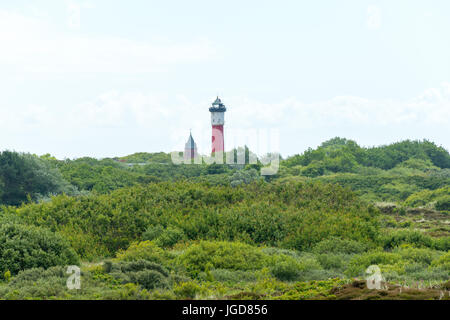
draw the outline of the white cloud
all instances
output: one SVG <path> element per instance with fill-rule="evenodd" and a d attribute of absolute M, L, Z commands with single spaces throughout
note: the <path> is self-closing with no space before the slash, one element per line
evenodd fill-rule
<path fill-rule="evenodd" d="M 67 2 L 68 20 L 67 24 L 68 23 L 69 28 L 74 29 L 79 29 L 81 25 L 81 8 L 80 4 L 75 1 L 71 0 L 70 0 L 68 1 Z"/>
<path fill-rule="evenodd" d="M 168 40 L 155 42 L 134 41 L 119 37 L 93 36 L 62 32 L 41 18 L 28 17 L 21 14 L 8 11 L 0 10 L 0 42 L 2 46 L 0 53 L 0 66 L 4 71 L 25 72 L 57 72 L 61 73 L 82 72 L 113 72 L 134 73 L 160 71 L 164 71 L 173 66 L 181 64 L 199 62 L 214 58 L 217 53 L 215 48 L 208 40 L 198 39 L 183 43 L 174 43 Z M 72 14 L 70 24 L 76 27 L 79 23 L 79 5 L 75 3 L 70 6 Z"/>
<path fill-rule="evenodd" d="M 85 102 L 77 105 L 71 108 L 68 113 L 69 116 L 66 125 L 75 128 L 81 127 L 85 128 L 90 127 L 114 127 L 119 128 L 134 127 L 153 128 L 160 123 L 165 123 L 171 114 L 171 110 L 165 107 L 168 103 L 166 99 L 157 95 L 138 93 L 134 92 L 122 93 L 112 91 L 102 94 L 93 101 Z"/>
<path fill-rule="evenodd" d="M 208 108 L 214 97 L 209 97 L 201 101 L 193 101 L 185 95 L 168 96 L 151 93 L 110 91 L 102 94 L 93 100 L 66 107 L 62 111 L 35 105 L 11 113 L 6 107 L 0 107 L 0 135 L 5 137 L 25 134 L 30 137 L 39 137 L 44 140 L 57 138 L 62 140 L 69 153 L 62 156 L 73 156 L 70 146 L 66 146 L 66 141 L 72 141 L 76 148 L 80 149 L 77 155 L 90 154 L 97 156 L 121 154 L 141 150 L 142 141 L 153 139 L 149 144 L 147 151 L 182 149 L 190 128 L 202 152 L 208 151 L 210 144 L 210 116 Z M 357 132 L 356 140 L 366 132 L 371 136 L 369 140 L 384 143 L 377 135 L 387 134 L 394 129 L 395 133 L 388 142 L 406 138 L 434 138 L 429 132 L 442 127 L 441 133 L 450 126 L 450 83 L 444 83 L 439 87 L 426 90 L 417 97 L 403 101 L 383 100 L 373 100 L 350 96 L 342 96 L 323 101 L 311 103 L 304 103 L 294 98 L 290 98 L 273 104 L 265 103 L 245 97 L 224 97 L 223 101 L 227 105 L 226 124 L 226 132 L 251 129 L 278 129 L 283 140 L 292 142 L 294 150 L 281 150 L 283 154 L 302 151 L 297 148 L 313 146 L 311 138 L 317 136 L 317 143 L 331 136 L 341 135 L 351 138 L 348 133 Z M 450 142 L 445 134 L 440 133 L 439 137 L 446 148 L 450 147 Z M 88 145 L 96 141 L 102 145 L 88 149 Z M 42 152 L 55 152 L 53 149 Z M 301 146 L 295 144 L 301 140 Z M 120 139 L 125 140 L 116 143 Z"/>
<path fill-rule="evenodd" d="M 380 28 L 381 27 L 382 19 L 381 9 L 378 7 L 374 5 L 370 5 L 367 9 L 367 27 L 371 30 L 376 30 Z"/>
<path fill-rule="evenodd" d="M 339 96 L 328 100 L 311 103 L 304 103 L 294 98 L 287 99 L 278 103 L 268 104 L 242 97 L 227 99 L 231 105 L 230 109 L 238 108 L 229 122 L 243 126 L 262 124 L 269 126 L 285 126 L 314 128 L 318 126 L 331 126 L 347 124 L 360 125 L 435 125 L 450 125 L 450 83 L 443 83 L 440 87 L 429 89 L 417 97 L 403 101 L 383 100 L 373 100 L 352 96 Z"/>
<path fill-rule="evenodd" d="M 93 3 L 92 3 L 88 1 L 70 0 L 66 0 L 67 15 L 67 24 L 70 29 L 80 29 L 81 25 L 81 15 L 82 9 L 89 9 L 94 7 Z"/>

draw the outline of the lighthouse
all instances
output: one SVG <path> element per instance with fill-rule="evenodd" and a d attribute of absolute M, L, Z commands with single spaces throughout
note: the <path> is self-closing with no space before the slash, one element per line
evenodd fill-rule
<path fill-rule="evenodd" d="M 212 107 L 208 108 L 211 113 L 212 137 L 212 153 L 220 152 L 224 152 L 224 115 L 226 111 L 226 108 L 218 96 L 215 101 L 212 103 Z"/>

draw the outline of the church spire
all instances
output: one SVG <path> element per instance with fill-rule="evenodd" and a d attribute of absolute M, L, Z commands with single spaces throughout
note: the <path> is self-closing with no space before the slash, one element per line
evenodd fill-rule
<path fill-rule="evenodd" d="M 185 145 L 185 150 L 184 155 L 185 159 L 192 159 L 196 157 L 197 155 L 197 146 L 192 136 L 192 131 L 190 128 L 190 134 L 187 142 Z"/>

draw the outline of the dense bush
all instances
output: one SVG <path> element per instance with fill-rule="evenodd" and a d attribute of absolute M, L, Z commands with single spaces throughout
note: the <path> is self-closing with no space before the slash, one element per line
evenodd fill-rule
<path fill-rule="evenodd" d="M 40 268 L 34 268 L 19 272 L 17 276 L 13 277 L 11 281 L 6 284 L 0 285 L 0 299 L 18 300 L 39 299 L 45 300 L 58 299 L 66 299 L 74 300 L 81 299 L 85 300 L 102 299 L 108 300 L 112 299 L 116 300 L 137 299 L 150 299 L 149 293 L 138 284 L 130 283 L 122 284 L 114 278 L 108 274 L 94 270 L 91 272 L 87 270 L 83 270 L 81 274 L 81 290 L 70 290 L 67 286 L 67 281 L 69 276 L 66 272 L 67 268 L 58 266 L 46 269 Z"/>
<path fill-rule="evenodd" d="M 409 244 L 413 245 L 417 247 L 425 247 L 432 248 L 434 244 L 433 238 L 422 233 L 418 231 L 406 230 L 402 230 L 391 232 L 381 237 L 381 242 L 384 249 L 391 249 L 399 246 L 403 244 Z"/>
<path fill-rule="evenodd" d="M 199 274 L 199 279 L 205 281 L 212 280 L 220 282 L 236 283 L 243 282 L 254 282 L 258 280 L 258 273 L 253 270 L 245 270 L 247 271 L 240 270 L 218 269 L 214 269 L 212 270 L 208 270 L 208 272 L 204 272 Z"/>
<path fill-rule="evenodd" d="M 22 270 L 39 267 L 46 268 L 58 265 L 73 265 L 79 262 L 77 255 L 69 245 L 67 241 L 57 234 L 41 228 L 8 223 L 0 226 L 0 270 L 1 274 L 9 270 L 12 274 L 16 274 Z"/>
<path fill-rule="evenodd" d="M 187 282 L 183 282 L 174 286 L 174 291 L 176 296 L 180 299 L 195 299 L 199 293 L 200 294 L 202 292 L 202 288 L 195 282 L 193 281 L 189 281 Z"/>
<path fill-rule="evenodd" d="M 422 192 L 428 196 L 428 193 L 433 194 L 432 190 L 448 187 L 450 180 L 448 177 L 443 177 L 437 176 L 427 173 L 423 173 L 417 174 L 413 172 L 396 172 L 386 171 L 382 173 L 374 175 L 370 174 L 366 175 L 350 173 L 342 173 L 338 174 L 321 176 L 315 179 L 324 182 L 338 184 L 342 186 L 350 188 L 362 197 L 368 199 L 372 202 L 381 201 L 387 201 L 402 202 L 404 199 L 406 205 L 417 206 L 422 206 L 432 201 L 427 198 L 422 198 Z M 419 202 L 412 202 L 414 197 Z"/>
<path fill-rule="evenodd" d="M 179 263 L 184 266 L 189 273 L 194 276 L 198 275 L 199 273 L 208 269 L 252 270 L 259 269 L 263 267 L 265 256 L 262 252 L 256 248 L 246 244 L 235 242 L 220 242 L 202 241 L 197 244 L 190 246 L 184 253 L 179 256 Z"/>
<path fill-rule="evenodd" d="M 419 248 L 408 247 L 404 248 L 398 248 L 392 252 L 397 253 L 401 256 L 402 260 L 405 260 L 411 263 L 416 263 L 422 265 L 430 265 L 433 260 L 437 258 L 440 254 L 439 253 L 427 248 Z"/>
<path fill-rule="evenodd" d="M 450 156 L 447 150 L 437 146 L 433 143 L 426 140 L 422 141 L 412 141 L 408 140 L 385 146 L 370 148 L 361 148 L 354 141 L 340 138 L 335 138 L 321 144 L 316 150 L 309 149 L 301 155 L 296 155 L 283 162 L 284 166 L 292 167 L 297 165 L 308 166 L 315 161 L 323 163 L 325 168 L 333 172 L 352 172 L 357 164 L 365 166 L 377 167 L 386 170 L 391 169 L 402 163 L 404 167 L 423 169 L 429 169 L 434 167 L 445 168 L 450 168 Z"/>
<path fill-rule="evenodd" d="M 29 154 L 24 154 L 8 151 L 4 151 L 0 153 L 0 203 L 8 205 L 19 205 L 24 202 L 26 202 L 28 198 L 32 200 L 38 200 L 54 194 L 64 193 L 72 195 L 77 194 L 77 189 L 65 181 L 59 171 L 52 166 L 49 162 L 36 156 Z"/>
<path fill-rule="evenodd" d="M 378 266 L 387 265 L 394 265 L 401 260 L 401 256 L 398 254 L 389 252 L 377 251 L 372 251 L 364 254 L 358 255 L 351 259 L 347 268 L 346 275 L 355 277 L 364 275 L 367 268 L 372 265 L 380 265 Z M 382 271 L 386 271 L 383 268 Z"/>
<path fill-rule="evenodd" d="M 336 183 L 345 187 L 349 187 L 364 199 L 372 202 L 381 201 L 391 201 L 400 202 L 404 200 L 406 205 L 431 207 L 434 199 L 423 198 L 421 192 L 430 193 L 434 190 L 441 188 L 447 188 L 450 183 L 450 176 L 448 172 L 450 165 L 450 155 L 448 151 L 428 141 L 405 141 L 375 148 L 361 148 L 354 141 L 338 138 L 334 138 L 324 143 L 316 149 L 309 149 L 301 155 L 296 155 L 281 162 L 281 166 L 278 176 L 284 178 L 294 175 L 299 175 L 331 183 Z"/>
<path fill-rule="evenodd" d="M 361 253 L 367 250 L 367 245 L 363 243 L 352 240 L 336 238 L 332 238 L 323 240 L 315 245 L 312 252 L 319 253 L 341 253 L 348 254 Z"/>
<path fill-rule="evenodd" d="M 177 243 L 185 239 L 185 235 L 182 229 L 177 227 L 169 226 L 165 228 L 160 225 L 151 226 L 143 233 L 142 238 L 144 240 L 154 240 L 156 244 L 162 247 L 171 247 Z"/>
<path fill-rule="evenodd" d="M 148 227 L 142 235 L 142 240 L 147 241 L 151 241 L 156 239 L 160 236 L 161 236 L 164 231 L 164 227 L 161 225 L 152 225 Z"/>
<path fill-rule="evenodd" d="M 448 196 L 444 196 L 437 198 L 436 202 L 435 207 L 437 210 L 448 211 L 450 211 L 450 195 L 446 195 Z"/>
<path fill-rule="evenodd" d="M 164 263 L 169 257 L 168 253 L 163 250 L 159 247 L 153 242 L 149 241 L 144 241 L 142 242 L 136 242 L 131 244 L 130 247 L 123 251 L 123 249 L 117 253 L 117 259 L 121 261 L 128 261 L 145 260 L 157 263 Z"/>
<path fill-rule="evenodd" d="M 106 193 L 119 188 L 134 185 L 140 183 L 148 183 L 154 181 L 154 177 L 136 172 L 133 171 L 123 164 L 109 159 L 99 160 L 85 157 L 74 160 L 67 160 L 56 163 L 58 167 L 65 179 L 80 190 L 94 191 L 100 193 Z"/>
<path fill-rule="evenodd" d="M 114 159 L 117 160 L 121 162 L 134 163 L 170 163 L 171 161 L 171 155 L 166 153 L 161 152 L 157 153 L 149 153 L 142 152 L 138 153 L 134 153 L 134 154 Z"/>
<path fill-rule="evenodd" d="M 138 284 L 148 290 L 159 288 L 164 288 L 169 285 L 168 272 L 162 265 L 145 260 L 136 260 L 138 261 L 113 263 L 109 262 L 104 267 L 106 272 L 123 284 L 132 283 Z"/>
<path fill-rule="evenodd" d="M 0 288 L 0 297 L 3 299 L 28 299 L 32 298 L 37 299 L 51 299 L 52 297 L 63 296 L 68 293 L 66 282 L 68 276 L 64 267 L 56 266 L 46 270 L 43 268 L 32 268 L 22 271 L 8 283 L 7 287 Z"/>
<path fill-rule="evenodd" d="M 248 184 L 258 180 L 262 179 L 259 173 L 256 169 L 252 168 L 248 169 L 250 170 L 241 170 L 236 172 L 231 176 L 230 181 L 231 186 L 235 187 L 236 186 L 244 184 Z"/>
<path fill-rule="evenodd" d="M 432 261 L 431 266 L 435 268 L 440 268 L 448 272 L 450 272 L 450 252 L 448 252 L 442 255 L 438 258 Z"/>
<path fill-rule="evenodd" d="M 299 277 L 301 273 L 298 263 L 297 264 L 295 260 L 288 261 L 290 260 L 284 260 L 286 261 L 281 261 L 277 263 L 272 267 L 271 268 L 271 272 L 273 276 L 282 281 L 293 281 L 298 280 Z"/>
<path fill-rule="evenodd" d="M 314 256 L 308 255 L 293 255 L 277 254 L 267 259 L 266 263 L 269 267 L 270 271 L 273 276 L 279 280 L 284 281 L 298 281 L 303 279 L 307 279 L 311 273 L 319 272 L 324 271 L 320 264 Z"/>
<path fill-rule="evenodd" d="M 435 166 L 434 166 L 432 162 L 428 159 L 425 160 L 421 159 L 411 158 L 397 165 L 397 167 L 403 168 L 416 169 L 422 171 L 433 170 L 439 168 Z"/>
<path fill-rule="evenodd" d="M 427 141 L 407 141 L 377 148 L 362 148 L 350 140 L 335 138 L 324 143 L 318 148 L 282 161 L 278 175 L 262 178 L 258 172 L 262 165 L 175 165 L 170 162 L 170 155 L 141 153 L 122 158 L 100 160 L 89 158 L 59 161 L 48 155 L 40 157 L 6 152 L 0 156 L 0 170 L 6 170 L 9 175 L 0 175 L 0 197 L 27 199 L 8 203 L 16 205 L 31 200 L 16 207 L 0 206 L 0 299 L 76 299 L 80 298 L 97 299 L 287 299 L 332 298 L 338 291 L 331 287 L 351 281 L 350 277 L 364 277 L 368 265 L 378 264 L 386 280 L 397 282 L 427 280 L 441 283 L 449 278 L 450 231 L 448 224 L 450 171 L 448 164 L 448 152 Z M 78 263 L 77 255 L 93 263 L 83 263 L 82 290 L 68 290 L 65 284 L 68 276 L 63 265 Z M 47 197 L 73 188 L 64 179 L 86 192 Z"/>
<path fill-rule="evenodd" d="M 435 190 L 423 190 L 415 193 L 411 195 L 406 199 L 404 203 L 406 206 L 415 207 L 424 206 L 429 203 L 434 203 L 436 210 L 450 210 L 450 205 L 449 207 L 450 199 L 450 186 L 446 186 Z"/>
<path fill-rule="evenodd" d="M 345 270 L 345 269 L 347 265 L 347 260 L 349 259 L 349 255 L 341 254 L 337 254 L 327 253 L 325 254 L 319 254 L 317 257 L 318 262 L 319 262 L 323 269 L 330 270 L 337 270 L 341 271 Z"/>
<path fill-rule="evenodd" d="M 135 273 L 131 273 L 130 276 L 130 282 L 139 284 L 140 285 L 146 289 L 150 290 L 156 288 L 163 288 L 168 286 L 168 284 L 166 278 L 160 273 L 156 271 L 152 270 L 142 270 L 144 271 L 139 271 Z"/>
<path fill-rule="evenodd" d="M 176 182 L 170 183 L 166 182 L 120 189 L 106 195 L 92 195 L 75 198 L 62 195 L 54 198 L 51 202 L 23 206 L 17 209 L 9 208 L 8 212 L 27 223 L 46 227 L 59 231 L 65 235 L 80 255 L 87 258 L 95 256 L 102 252 L 112 257 L 118 249 L 125 249 L 134 241 L 151 238 L 162 246 L 171 246 L 181 240 L 223 240 L 282 246 L 300 250 L 309 248 L 318 242 L 333 236 L 365 242 L 373 242 L 376 237 L 378 226 L 376 219 L 377 211 L 363 203 L 350 191 L 339 187 L 320 183 L 289 182 L 283 183 L 267 183 L 261 182 L 240 187 L 222 186 L 212 186 L 202 183 Z M 163 232 L 159 226 L 165 226 Z M 148 226 L 156 226 L 154 230 Z"/>

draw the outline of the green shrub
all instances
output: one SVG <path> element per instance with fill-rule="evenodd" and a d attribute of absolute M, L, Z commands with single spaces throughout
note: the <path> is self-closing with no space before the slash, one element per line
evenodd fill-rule
<path fill-rule="evenodd" d="M 56 267 L 51 267 L 47 269 L 41 268 L 32 268 L 22 271 L 12 279 L 11 284 L 13 286 L 25 285 L 27 283 L 31 283 L 36 281 L 42 278 L 49 278 L 54 277 L 59 278 L 63 278 L 67 279 L 68 275 L 66 273 L 66 268 L 59 266 L 54 266 Z"/>
<path fill-rule="evenodd" d="M 155 243 L 162 247 L 171 247 L 177 243 L 185 239 L 186 238 L 183 230 L 177 227 L 169 226 L 165 228 L 161 225 L 157 225 L 148 227 L 142 236 L 143 240 L 155 241 Z"/>
<path fill-rule="evenodd" d="M 244 271 L 240 270 L 217 269 L 213 269 L 208 272 L 204 272 L 199 274 L 199 280 L 211 280 L 221 282 L 229 282 L 233 283 L 248 282 L 255 282 L 258 278 L 258 273 L 253 270 Z"/>
<path fill-rule="evenodd" d="M 298 281 L 307 282 L 305 281 L 324 280 L 341 278 L 345 278 L 345 276 L 341 271 L 335 270 L 313 269 L 314 270 L 309 270 L 302 273 Z"/>
<path fill-rule="evenodd" d="M 434 203 L 435 210 L 450 210 L 450 205 L 449 207 L 450 199 L 449 201 L 450 188 L 447 181 L 447 186 L 433 190 L 427 190 L 429 189 L 422 190 L 411 195 L 404 201 L 405 205 L 410 207 L 429 206 Z"/>
<path fill-rule="evenodd" d="M 104 265 L 104 270 L 116 279 L 120 281 L 122 284 L 133 283 L 141 285 L 144 289 L 150 290 L 156 288 L 166 288 L 170 284 L 168 279 L 169 275 L 168 271 L 162 265 L 145 260 L 139 260 L 137 261 L 113 263 L 110 262 Z"/>
<path fill-rule="evenodd" d="M 395 231 L 385 235 L 381 236 L 381 243 L 385 250 L 390 249 L 400 246 L 402 244 L 410 244 L 416 247 L 425 247 L 432 248 L 434 243 L 433 239 L 429 236 L 425 235 L 419 231 L 405 230 L 401 230 L 399 231 Z"/>
<path fill-rule="evenodd" d="M 446 236 L 448 237 L 443 237 L 432 239 L 434 240 L 433 247 L 437 250 L 445 251 L 449 251 L 450 249 L 450 236 Z"/>
<path fill-rule="evenodd" d="M 3 277 L 6 282 L 9 282 L 11 279 L 11 273 L 8 269 L 4 274 Z"/>
<path fill-rule="evenodd" d="M 263 247 L 265 248 L 261 248 L 261 252 L 262 252 L 267 255 L 271 256 L 275 256 L 280 255 L 289 256 L 297 259 L 298 258 L 300 257 L 300 253 L 297 251 L 286 249 L 274 247 Z"/>
<path fill-rule="evenodd" d="M 201 287 L 195 282 L 191 281 L 187 282 L 183 282 L 175 285 L 173 290 L 178 299 L 195 299 L 202 291 Z"/>
<path fill-rule="evenodd" d="M 412 263 L 408 263 L 405 267 L 405 274 L 409 275 L 418 273 L 425 272 L 427 268 L 427 266 L 421 263 L 414 262 Z"/>
<path fill-rule="evenodd" d="M 162 246 L 170 246 L 185 239 L 196 240 L 225 240 L 284 247 L 299 250 L 308 249 L 322 240 L 332 237 L 337 237 L 370 243 L 376 238 L 378 227 L 375 210 L 360 201 L 354 193 L 341 187 L 317 182 L 288 181 L 281 183 L 271 183 L 259 182 L 237 187 L 212 185 L 208 183 L 195 183 L 185 181 L 154 183 L 119 189 L 107 194 L 93 194 L 81 197 L 56 196 L 50 202 L 26 205 L 16 209 L 8 208 L 6 212 L 19 218 L 25 223 L 45 227 L 63 234 L 82 257 L 89 259 L 100 256 L 113 256 L 120 250 L 129 247 L 132 242 L 144 239 L 151 239 Z"/>
<path fill-rule="evenodd" d="M 127 262 L 112 263 L 110 267 L 105 265 L 105 271 L 110 272 L 118 272 L 118 271 L 127 273 L 130 272 L 136 272 L 146 270 L 152 270 L 156 271 L 166 277 L 170 276 L 166 268 L 160 264 L 156 263 L 146 260 L 139 260 L 135 261 Z"/>
<path fill-rule="evenodd" d="M 67 280 L 69 276 L 66 272 L 67 268 L 58 266 L 47 269 L 39 268 L 28 269 L 20 272 L 17 276 L 13 277 L 7 285 L 0 286 L 0 299 L 12 299 L 16 300 L 33 299 L 41 299 L 45 300 L 56 299 L 65 299 L 69 300 L 88 299 L 121 300 L 130 299 L 134 300 L 141 299 L 148 299 L 149 297 L 147 290 L 142 290 L 143 286 L 133 283 L 128 283 L 122 284 L 109 274 L 105 274 L 101 269 L 95 269 L 92 273 L 86 270 L 82 270 L 81 275 L 81 290 L 71 290 L 67 288 Z M 140 280 L 144 281 L 145 277 Z"/>
<path fill-rule="evenodd" d="M 167 258 L 167 253 L 153 242 L 149 241 L 145 241 L 139 242 L 132 243 L 128 249 L 124 251 L 119 251 L 116 256 L 118 260 L 122 261 L 126 261 L 145 260 L 152 261 L 158 263 L 164 262 Z"/>
<path fill-rule="evenodd" d="M 323 175 L 325 172 L 325 164 L 322 162 L 324 161 L 313 161 L 313 162 L 301 170 L 302 175 L 309 177 L 315 177 Z"/>
<path fill-rule="evenodd" d="M 435 207 L 437 210 L 446 211 L 450 211 L 450 195 L 449 195 L 438 198 L 436 201 L 435 206 Z"/>
<path fill-rule="evenodd" d="M 405 284 L 417 285 L 418 282 L 441 282 L 445 281 L 449 279 L 449 271 L 446 271 L 439 268 L 430 269 L 423 266 L 419 264 L 414 264 L 412 265 L 406 265 L 404 273 L 400 274 L 396 272 L 383 272 L 383 277 L 389 282 L 397 282 Z"/>
<path fill-rule="evenodd" d="M 293 258 L 288 256 L 278 256 L 276 260 L 270 264 L 274 264 L 270 267 L 270 271 L 273 276 L 282 281 L 294 281 L 298 279 L 303 268 L 303 266 Z"/>
<path fill-rule="evenodd" d="M 169 226 L 157 237 L 156 242 L 156 243 L 162 247 L 171 247 L 178 243 L 179 242 L 185 239 L 185 236 L 184 231 L 176 227 L 173 227 Z"/>
<path fill-rule="evenodd" d="M 312 252 L 319 253 L 339 253 L 350 254 L 361 253 L 367 250 L 367 245 L 363 243 L 354 240 L 342 239 L 333 237 L 333 238 L 323 240 L 315 245 Z"/>
<path fill-rule="evenodd" d="M 154 226 L 149 226 L 146 230 L 142 235 L 142 239 L 145 241 L 152 241 L 158 238 L 164 231 L 164 227 L 161 225 L 156 225 Z"/>
<path fill-rule="evenodd" d="M 369 252 L 353 257 L 350 261 L 347 270 L 344 272 L 349 276 L 359 276 L 363 275 L 368 267 L 372 265 L 394 265 L 401 260 L 401 256 L 397 253 L 393 253 L 380 251 L 373 251 Z"/>
<path fill-rule="evenodd" d="M 50 299 L 63 296 L 68 294 L 66 283 L 68 275 L 65 273 L 66 269 L 60 266 L 54 266 L 56 267 L 51 267 L 46 270 L 42 268 L 32 268 L 19 272 L 17 276 L 13 277 L 6 287 L 0 287 L 0 298 L 5 299 L 31 299 L 29 298 L 38 299 Z"/>
<path fill-rule="evenodd" d="M 433 260 L 435 258 L 440 254 L 437 252 L 427 248 L 400 248 L 402 249 L 397 249 L 392 252 L 397 253 L 401 256 L 402 260 L 406 260 L 410 263 L 417 263 L 423 265 L 429 265 Z"/>
<path fill-rule="evenodd" d="M 184 253 L 179 256 L 179 263 L 184 266 L 189 273 L 194 276 L 198 275 L 198 273 L 206 270 L 207 266 L 216 269 L 247 270 L 255 270 L 261 268 L 264 264 L 265 255 L 257 248 L 246 244 L 235 242 L 224 242 L 202 241 L 200 243 L 191 245 Z"/>
<path fill-rule="evenodd" d="M 304 254 L 299 257 L 297 261 L 300 263 L 300 270 L 303 272 L 307 272 L 315 270 L 322 270 L 322 268 L 316 257 L 312 255 L 306 254 Z"/>
<path fill-rule="evenodd" d="M 433 191 L 429 190 L 426 189 L 415 193 L 409 196 L 404 202 L 405 205 L 409 207 L 415 207 L 424 206 L 428 203 L 430 202 L 433 197 Z"/>
<path fill-rule="evenodd" d="M 239 185 L 248 184 L 258 180 L 262 180 L 261 176 L 257 170 L 253 168 L 251 168 L 247 170 L 240 170 L 235 172 L 230 178 L 230 186 L 235 187 Z"/>
<path fill-rule="evenodd" d="M 0 226 L 0 275 L 9 270 L 12 274 L 16 274 L 21 270 L 38 267 L 47 268 L 58 265 L 69 265 L 78 264 L 79 260 L 73 249 L 69 246 L 68 242 L 59 235 L 42 228 L 9 223 L 4 225 Z"/>
<path fill-rule="evenodd" d="M 425 171 L 433 169 L 438 169 L 438 167 L 434 166 L 430 159 L 422 160 L 424 159 L 411 158 L 397 165 L 397 167 L 407 168 L 421 170 L 421 171 Z"/>
<path fill-rule="evenodd" d="M 302 254 L 293 256 L 289 255 L 281 254 L 277 254 L 279 255 L 274 255 L 268 258 L 268 262 L 267 263 L 273 276 L 282 281 L 293 281 L 298 280 L 305 274 L 315 271 L 319 270 L 323 270 L 320 264 L 314 256 L 310 254 Z"/>
<path fill-rule="evenodd" d="M 316 257 L 322 267 L 327 270 L 341 270 L 345 269 L 346 266 L 350 256 L 349 255 L 339 254 L 326 253 L 324 254 L 320 254 Z"/>
<path fill-rule="evenodd" d="M 440 268 L 447 271 L 450 271 L 450 252 L 447 252 L 438 258 L 432 261 L 431 266 L 434 268 Z"/>
<path fill-rule="evenodd" d="M 154 270 L 143 270 L 131 274 L 130 278 L 131 282 L 141 285 L 144 289 L 150 290 L 156 288 L 164 288 L 168 286 L 168 282 L 166 278 L 160 273 Z"/>

